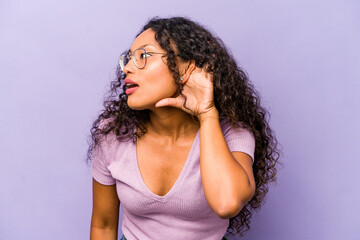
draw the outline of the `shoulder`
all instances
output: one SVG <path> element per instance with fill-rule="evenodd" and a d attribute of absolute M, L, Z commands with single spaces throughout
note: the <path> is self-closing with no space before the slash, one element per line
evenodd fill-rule
<path fill-rule="evenodd" d="M 238 127 L 234 127 L 230 124 L 228 120 L 224 119 L 221 119 L 220 122 L 223 134 L 228 146 L 230 151 L 233 152 L 237 151 L 246 153 L 252 157 L 252 158 L 254 162 L 255 145 L 256 145 L 254 136 L 253 135 L 249 130 L 245 128 L 243 124 L 240 122 L 238 123 Z"/>
<path fill-rule="evenodd" d="M 118 124 L 114 116 L 109 118 L 102 118 L 99 122 L 98 129 L 103 132 L 102 133 L 102 140 L 104 140 L 110 142 L 116 141 L 123 142 L 127 142 L 133 140 L 133 137 L 136 132 L 136 127 L 125 126 L 124 124 L 121 125 L 119 130 Z"/>
<path fill-rule="evenodd" d="M 243 138 L 250 138 L 248 139 L 254 138 L 253 134 L 245 127 L 243 123 L 239 122 L 238 123 L 238 127 L 233 127 L 227 119 L 223 118 L 219 120 L 221 121 L 220 122 L 221 128 L 225 138 L 227 137 L 236 138 L 242 137 Z"/>
<path fill-rule="evenodd" d="M 99 140 L 98 147 L 102 150 L 104 155 L 109 162 L 109 159 L 113 159 L 112 156 L 117 153 L 123 151 L 127 148 L 131 147 L 132 144 L 133 146 L 133 140 L 132 138 L 125 135 L 117 135 L 113 129 L 109 131 L 108 130 L 112 128 L 114 128 L 110 126 L 114 123 L 111 122 L 115 120 L 112 118 L 110 118 L 106 119 L 101 119 L 98 128 L 103 131 L 106 131 L 98 134 L 100 135 Z M 120 129 L 120 133 L 125 129 L 125 127 L 124 127 Z"/>

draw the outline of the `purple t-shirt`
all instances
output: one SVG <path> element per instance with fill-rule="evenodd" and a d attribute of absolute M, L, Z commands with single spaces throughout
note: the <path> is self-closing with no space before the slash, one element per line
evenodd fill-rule
<path fill-rule="evenodd" d="M 145 240 L 170 240 L 187 239 L 220 240 L 225 234 L 229 224 L 229 219 L 222 219 L 213 212 L 209 206 L 205 197 L 200 174 L 200 128 L 196 136 L 184 166 L 177 180 L 169 192 L 163 196 L 156 195 L 148 189 L 141 176 L 136 155 L 136 145 L 132 140 L 120 142 L 116 141 L 114 133 L 110 133 L 100 145 L 94 149 L 91 170 L 93 178 L 100 183 L 106 185 L 116 184 L 117 193 L 123 208 L 122 232 L 128 240 L 140 239 Z M 222 130 L 230 151 L 237 151 L 246 153 L 254 160 L 255 140 L 252 134 L 244 128 L 234 129 L 223 121 L 221 121 Z"/>

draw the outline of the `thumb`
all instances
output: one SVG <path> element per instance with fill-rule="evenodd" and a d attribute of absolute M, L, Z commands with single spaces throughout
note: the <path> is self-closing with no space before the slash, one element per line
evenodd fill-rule
<path fill-rule="evenodd" d="M 167 98 L 163 99 L 159 101 L 155 104 L 155 107 L 159 107 L 170 106 L 174 107 L 181 108 L 182 104 L 180 99 L 178 98 Z"/>

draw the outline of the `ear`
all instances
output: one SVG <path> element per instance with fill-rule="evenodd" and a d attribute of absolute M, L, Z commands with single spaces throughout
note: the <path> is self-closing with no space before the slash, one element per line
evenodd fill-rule
<path fill-rule="evenodd" d="M 196 67 L 195 62 L 194 60 L 190 60 L 186 67 L 185 71 L 181 77 L 183 78 L 182 83 L 185 84 L 189 79 L 191 74 Z"/>

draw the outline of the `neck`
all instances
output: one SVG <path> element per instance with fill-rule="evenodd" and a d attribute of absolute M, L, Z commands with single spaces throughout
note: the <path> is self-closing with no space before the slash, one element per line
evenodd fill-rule
<path fill-rule="evenodd" d="M 194 133 L 198 131 L 199 127 L 199 123 L 189 114 L 180 109 L 175 108 L 171 107 L 163 107 L 150 110 L 150 120 L 147 126 L 148 132 L 155 135 L 158 135 L 164 138 L 168 138 L 170 142 L 175 142 L 180 139 L 186 138 L 193 135 Z"/>

